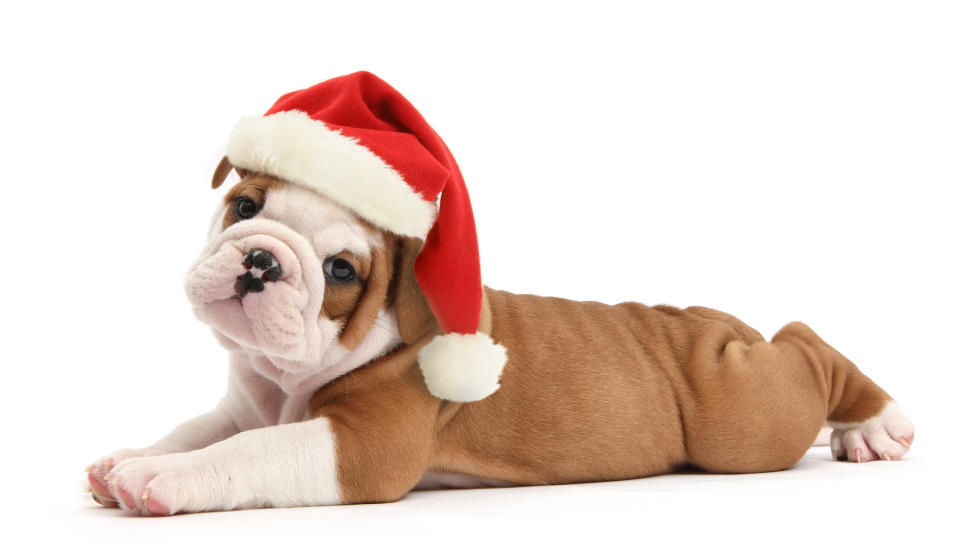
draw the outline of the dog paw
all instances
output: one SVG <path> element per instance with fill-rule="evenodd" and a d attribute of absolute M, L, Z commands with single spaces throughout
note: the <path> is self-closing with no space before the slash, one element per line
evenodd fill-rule
<path fill-rule="evenodd" d="M 99 458 L 86 468 L 88 486 L 94 501 L 106 507 L 119 507 L 118 501 L 114 497 L 109 488 L 106 478 L 109 472 L 117 465 L 128 458 L 163 455 L 169 452 L 148 448 L 140 449 L 122 449 Z"/>
<path fill-rule="evenodd" d="M 121 461 L 106 475 L 105 481 L 113 499 L 123 510 L 152 515 L 171 515 L 177 511 L 169 484 L 164 484 L 164 478 L 170 478 L 169 474 L 176 471 L 177 467 L 169 459 L 176 458 L 176 454 L 164 457 L 134 457 Z"/>
<path fill-rule="evenodd" d="M 863 422 L 850 424 L 830 422 L 834 430 L 831 435 L 831 449 L 834 459 L 855 462 L 863 462 L 879 460 L 898 460 L 909 450 L 914 438 L 914 426 L 897 404 L 891 401 L 878 415 Z"/>
<path fill-rule="evenodd" d="M 222 472 L 203 460 L 201 452 L 189 452 L 150 457 L 137 457 L 126 459 L 115 466 L 106 477 L 107 486 L 113 498 L 122 509 L 144 515 L 163 516 L 179 513 L 233 509 L 225 500 L 226 486 L 222 479 Z"/>

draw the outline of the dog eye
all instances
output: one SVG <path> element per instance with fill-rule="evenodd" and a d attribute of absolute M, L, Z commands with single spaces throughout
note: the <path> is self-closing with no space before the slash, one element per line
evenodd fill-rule
<path fill-rule="evenodd" d="M 356 279 L 356 274 L 350 263 L 344 259 L 340 258 L 330 258 L 325 261 L 323 266 L 326 276 L 335 282 L 340 283 L 346 283 Z"/>
<path fill-rule="evenodd" d="M 254 201 L 247 197 L 238 197 L 234 203 L 234 215 L 236 220 L 240 221 L 249 219 L 253 217 L 258 213 L 259 209 Z"/>

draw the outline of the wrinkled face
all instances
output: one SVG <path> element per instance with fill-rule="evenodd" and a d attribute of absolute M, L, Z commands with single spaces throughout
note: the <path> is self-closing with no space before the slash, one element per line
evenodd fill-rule
<path fill-rule="evenodd" d="M 344 359 L 384 316 L 394 264 L 395 237 L 377 229 L 315 191 L 264 175 L 248 174 L 228 192 L 214 220 L 206 248 L 188 273 L 185 290 L 197 316 L 222 335 L 248 352 L 262 354 L 281 370 L 299 374 L 319 371 Z"/>

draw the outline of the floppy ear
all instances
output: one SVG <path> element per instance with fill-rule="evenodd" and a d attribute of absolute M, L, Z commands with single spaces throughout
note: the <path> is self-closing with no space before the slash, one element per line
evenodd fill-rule
<path fill-rule="evenodd" d="M 383 249 L 373 249 L 370 272 L 365 284 L 363 293 L 350 319 L 341 332 L 340 337 L 340 344 L 345 348 L 352 351 L 362 340 L 373 324 L 388 298 L 393 268 L 394 250 L 392 243 L 387 243 Z"/>
<path fill-rule="evenodd" d="M 405 344 L 411 344 L 422 337 L 438 325 L 437 321 L 417 282 L 414 272 L 414 263 L 422 246 L 422 240 L 413 237 L 401 236 L 399 240 L 396 261 L 396 270 L 394 274 L 394 304 L 397 316 L 399 333 Z"/>
<path fill-rule="evenodd" d="M 230 172 L 234 167 L 225 155 L 219 163 L 212 178 L 211 185 L 214 190 L 221 186 Z M 238 168 L 235 170 L 241 178 L 246 175 L 246 171 Z"/>
<path fill-rule="evenodd" d="M 213 175 L 211 183 L 213 189 L 216 189 L 221 186 L 230 172 L 233 168 L 233 166 L 225 155 L 219 163 Z"/>

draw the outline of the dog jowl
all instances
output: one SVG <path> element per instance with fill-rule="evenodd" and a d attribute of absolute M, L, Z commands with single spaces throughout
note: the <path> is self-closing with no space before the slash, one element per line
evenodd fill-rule
<path fill-rule="evenodd" d="M 858 462 L 899 459 L 913 443 L 913 426 L 891 397 L 803 323 L 790 323 L 769 341 L 736 318 L 712 309 L 582 302 L 497 291 L 481 285 L 476 230 L 464 181 L 449 150 L 408 101 L 378 77 L 360 71 L 282 96 L 264 116 L 242 119 L 229 138 L 225 157 L 214 173 L 213 187 L 224 192 L 200 255 L 188 272 L 185 291 L 197 317 L 209 326 L 230 357 L 226 395 L 213 410 L 184 423 L 151 446 L 111 452 L 88 467 L 89 486 L 98 503 L 150 515 L 246 508 L 366 503 L 398 500 L 414 488 L 548 484 L 626 479 L 671 472 L 692 465 L 708 472 L 751 473 L 789 468 L 808 450 L 826 420 L 832 427 L 831 446 L 836 459 Z M 223 185 L 233 169 L 240 178 L 236 185 Z"/>

